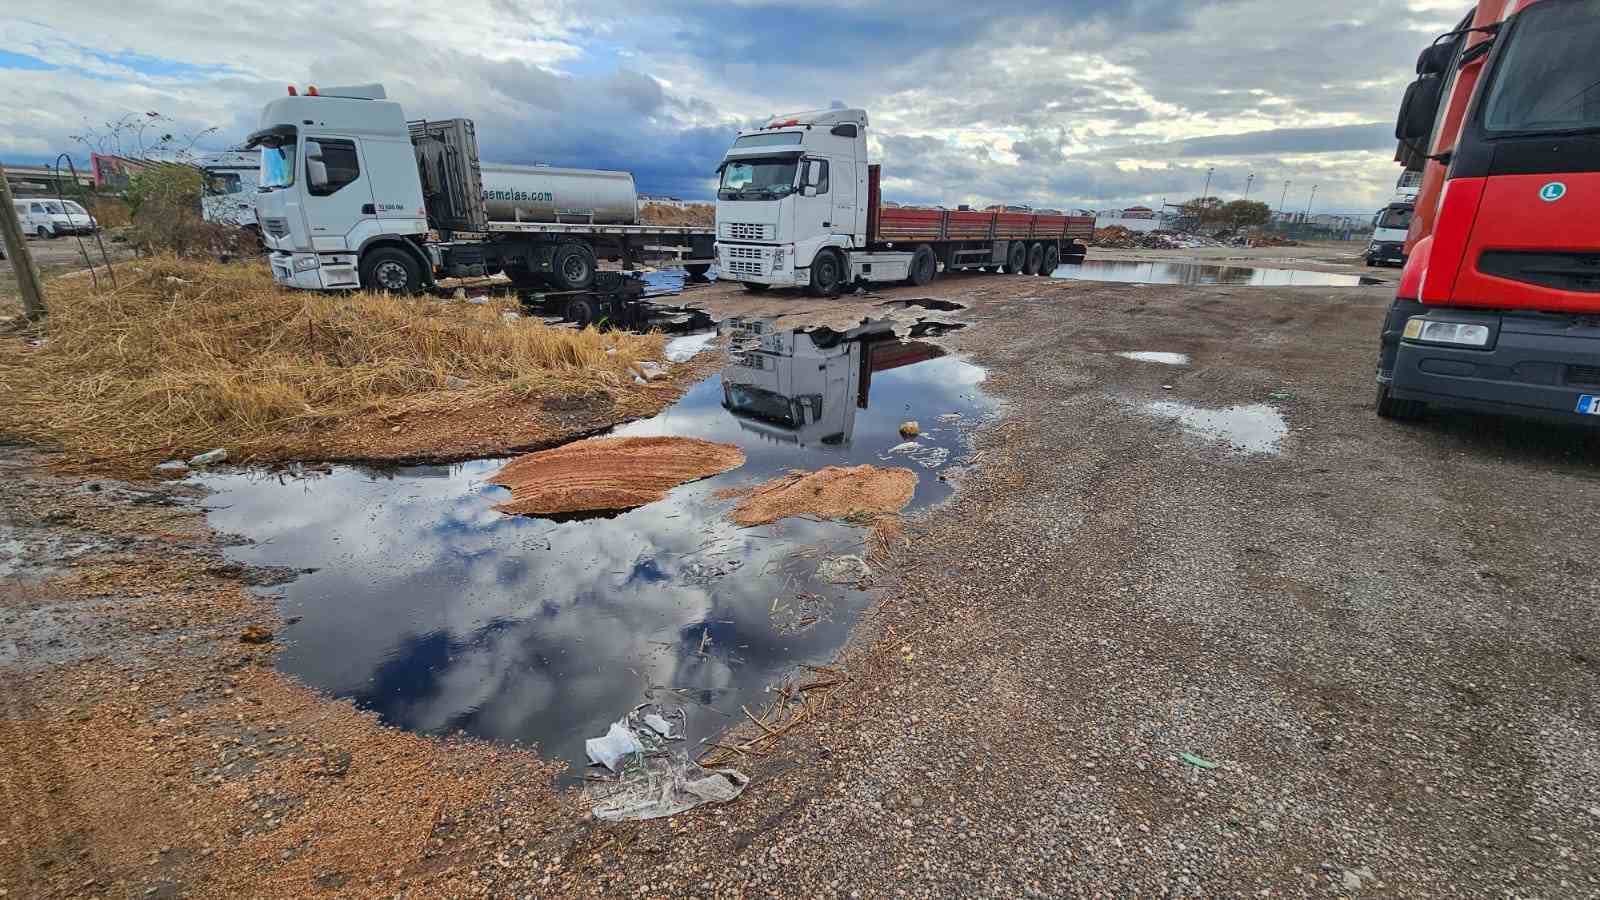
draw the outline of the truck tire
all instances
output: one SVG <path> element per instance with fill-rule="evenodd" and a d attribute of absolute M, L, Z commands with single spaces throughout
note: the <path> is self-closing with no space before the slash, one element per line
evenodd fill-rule
<path fill-rule="evenodd" d="M 688 275 L 693 278 L 701 278 L 705 277 L 710 268 L 709 264 L 689 264 L 684 267 Z"/>
<path fill-rule="evenodd" d="M 586 328 L 594 323 L 596 316 L 594 307 L 587 298 L 580 298 L 569 300 L 564 308 L 563 317 L 580 329 Z"/>
<path fill-rule="evenodd" d="M 377 290 L 406 295 L 413 294 L 420 290 L 422 275 L 420 266 L 410 254 L 401 249 L 391 246 L 382 246 L 368 251 L 362 258 L 359 270 L 361 286 L 368 290 Z"/>
<path fill-rule="evenodd" d="M 772 286 L 764 283 L 745 282 L 741 282 L 742 287 L 748 292 L 755 293 L 761 293 L 766 291 Z"/>
<path fill-rule="evenodd" d="M 36 236 L 40 239 L 53 239 L 55 236 L 54 232 L 48 229 L 44 226 L 38 226 L 36 230 Z"/>
<path fill-rule="evenodd" d="M 1060 254 L 1059 247 L 1054 244 L 1049 244 L 1044 251 L 1043 261 L 1037 273 L 1041 276 L 1048 277 L 1060 266 Z"/>
<path fill-rule="evenodd" d="M 558 288 L 564 290 L 588 290 L 593 285 L 597 269 L 597 263 L 592 249 L 585 244 L 573 242 L 559 244 L 552 255 L 550 280 Z"/>
<path fill-rule="evenodd" d="M 1006 274 L 1021 274 L 1026 263 L 1027 253 L 1027 246 L 1021 242 L 1012 242 L 1009 246 L 1004 270 Z"/>
<path fill-rule="evenodd" d="M 1029 275 L 1036 275 L 1043 265 L 1044 247 L 1042 243 L 1033 243 L 1028 248 L 1025 265 L 1022 273 Z"/>
<path fill-rule="evenodd" d="M 1425 402 L 1413 400 L 1396 398 L 1392 396 L 1390 385 L 1383 383 L 1378 384 L 1375 406 L 1379 417 L 1397 421 L 1407 421 L 1421 418 L 1425 413 L 1427 408 Z"/>
<path fill-rule="evenodd" d="M 810 267 L 811 279 L 809 290 L 812 295 L 820 297 L 831 296 L 838 294 L 845 279 L 842 258 L 836 250 L 824 249 L 817 254 Z"/>
<path fill-rule="evenodd" d="M 907 284 L 918 287 L 927 285 L 936 278 L 938 264 L 937 257 L 933 249 L 925 244 L 919 246 L 915 251 L 910 263 Z"/>

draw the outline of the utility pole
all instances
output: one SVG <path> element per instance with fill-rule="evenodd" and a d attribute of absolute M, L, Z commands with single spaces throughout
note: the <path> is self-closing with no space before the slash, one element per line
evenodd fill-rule
<path fill-rule="evenodd" d="M 0 231 L 19 286 L 25 318 L 30 321 L 42 319 L 47 313 L 39 272 L 34 264 L 17 216 L 3 165 L 0 165 Z"/>

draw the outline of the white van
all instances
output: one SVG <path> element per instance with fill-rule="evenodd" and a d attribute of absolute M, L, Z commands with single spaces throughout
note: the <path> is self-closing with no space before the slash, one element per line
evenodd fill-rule
<path fill-rule="evenodd" d="M 52 238 L 65 234 L 92 234 L 98 227 L 97 221 L 80 205 L 73 201 L 39 198 L 35 199 L 14 200 L 14 208 L 23 231 L 27 234 L 41 238 Z"/>
<path fill-rule="evenodd" d="M 202 217 L 207 221 L 255 229 L 258 223 L 254 202 L 259 182 L 260 150 L 209 153 L 199 160 L 203 181 L 201 208 Z"/>

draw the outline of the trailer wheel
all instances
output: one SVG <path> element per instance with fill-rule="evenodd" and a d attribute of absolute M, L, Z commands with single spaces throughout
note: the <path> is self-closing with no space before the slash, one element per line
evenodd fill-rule
<path fill-rule="evenodd" d="M 1028 275 L 1036 275 L 1043 265 L 1044 247 L 1042 243 L 1034 243 L 1029 246 L 1023 272 Z"/>
<path fill-rule="evenodd" d="M 811 267 L 810 293 L 814 296 L 831 296 L 838 293 L 844 278 L 842 259 L 836 251 L 830 249 L 820 251 L 813 260 Z"/>
<path fill-rule="evenodd" d="M 937 256 L 931 247 L 925 244 L 916 249 L 910 262 L 907 283 L 914 286 L 925 286 L 935 279 L 937 272 Z"/>
<path fill-rule="evenodd" d="M 594 307 L 587 298 L 576 298 L 567 302 L 564 311 L 564 318 L 577 326 L 580 330 L 589 327 L 596 319 Z"/>
<path fill-rule="evenodd" d="M 742 287 L 748 292 L 755 293 L 761 293 L 766 291 L 772 286 L 764 283 L 746 282 L 741 282 Z"/>
<path fill-rule="evenodd" d="M 397 247 L 385 246 L 368 251 L 361 260 L 359 273 L 362 286 L 370 290 L 381 290 L 398 294 L 413 294 L 420 290 L 422 274 L 419 266 L 411 255 Z"/>
<path fill-rule="evenodd" d="M 1377 414 L 1382 418 L 1400 421 L 1414 420 L 1423 416 L 1426 411 L 1426 404 L 1421 401 L 1396 398 L 1392 396 L 1390 385 L 1379 383 L 1375 402 Z"/>
<path fill-rule="evenodd" d="M 1048 277 L 1060 266 L 1060 253 L 1059 249 L 1056 245 L 1052 244 L 1045 248 L 1042 264 L 1037 272 L 1038 275 Z"/>
<path fill-rule="evenodd" d="M 1026 245 L 1021 242 L 1012 242 L 1009 246 L 1004 270 L 1006 274 L 1021 274 L 1026 263 L 1027 253 Z"/>
<path fill-rule="evenodd" d="M 596 260 L 592 249 L 584 244 L 573 242 L 560 244 L 554 251 L 551 261 L 551 279 L 556 286 L 564 290 L 587 290 L 593 285 L 597 268 Z"/>

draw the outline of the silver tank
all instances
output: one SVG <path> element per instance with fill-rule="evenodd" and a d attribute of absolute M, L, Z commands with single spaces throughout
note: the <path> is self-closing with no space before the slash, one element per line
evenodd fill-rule
<path fill-rule="evenodd" d="M 482 164 L 480 170 L 486 210 L 490 221 L 564 222 L 606 224 L 636 224 L 639 211 L 633 176 L 629 172 L 492 164 Z"/>

